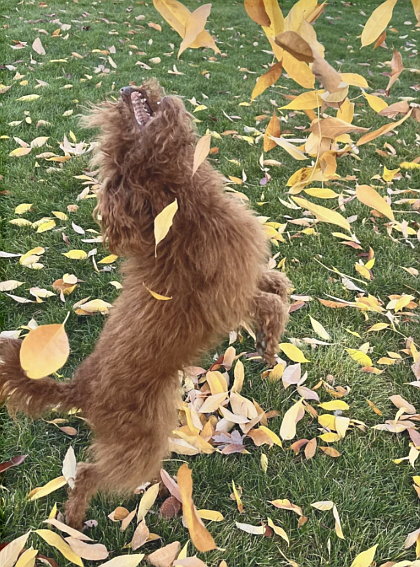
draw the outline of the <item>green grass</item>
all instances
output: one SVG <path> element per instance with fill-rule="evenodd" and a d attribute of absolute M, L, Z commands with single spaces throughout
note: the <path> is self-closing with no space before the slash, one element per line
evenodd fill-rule
<path fill-rule="evenodd" d="M 284 76 L 249 107 L 237 104 L 249 101 L 255 79 L 270 61 L 269 46 L 259 27 L 247 17 L 240 2 L 215 0 L 207 29 L 217 36 L 224 56 L 212 62 L 210 51 L 188 50 L 176 61 L 179 38 L 154 9 L 151 2 L 97 1 L 64 2 L 48 0 L 45 8 L 37 2 L 1 0 L 4 34 L 0 59 L 17 70 L 2 70 L 2 82 L 13 87 L 0 97 L 2 115 L 0 149 L 0 250 L 21 254 L 36 246 L 45 246 L 42 271 L 23 269 L 16 258 L 0 259 L 0 280 L 15 279 L 26 283 L 12 294 L 34 299 L 27 290 L 33 286 L 51 289 L 51 284 L 68 271 L 84 281 L 63 305 L 57 296 L 42 303 L 20 304 L 0 293 L 0 330 L 16 330 L 33 318 L 40 324 L 62 322 L 74 303 L 87 296 L 112 302 L 118 293 L 108 282 L 120 278 L 114 265 L 111 272 L 95 273 L 91 261 L 70 261 L 61 254 L 69 249 L 61 237 L 64 231 L 74 248 L 89 251 L 97 245 L 86 244 L 71 228 L 71 220 L 85 229 L 98 229 L 92 218 L 94 199 L 77 201 L 79 208 L 66 223 L 57 219 L 57 229 L 39 235 L 30 227 L 20 228 L 9 224 L 17 204 L 34 203 L 31 211 L 22 216 L 33 221 L 74 204 L 84 185 L 74 177 L 88 168 L 88 155 L 75 157 L 61 165 L 34 157 L 47 150 L 62 154 L 57 145 L 71 130 L 79 140 L 89 140 L 90 134 L 80 129 L 77 117 L 89 101 L 98 102 L 134 80 L 138 85 L 144 77 L 157 76 L 168 93 L 177 93 L 205 104 L 208 110 L 197 113 L 199 132 L 235 130 L 244 135 L 244 126 L 255 127 L 255 115 L 273 112 L 272 99 L 279 107 L 287 103 L 281 94 L 298 94 L 298 86 Z M 336 460 L 318 452 L 310 462 L 286 449 L 258 447 L 247 441 L 248 455 L 204 455 L 186 459 L 193 470 L 196 507 L 220 510 L 226 520 L 208 526 L 221 550 L 207 554 L 204 561 L 215 567 L 224 558 L 230 567 L 287 565 L 282 553 L 304 567 L 350 565 L 356 554 L 377 543 L 378 563 L 415 558 L 414 550 L 403 551 L 405 535 L 419 527 L 419 504 L 410 477 L 417 472 L 407 464 L 395 465 L 392 460 L 409 454 L 409 436 L 376 431 L 370 428 L 396 415 L 388 396 L 398 393 L 416 405 L 419 393 L 408 384 L 412 376 L 409 357 L 377 376 L 363 373 L 344 350 L 371 341 L 373 361 L 405 347 L 405 338 L 389 330 L 366 334 L 367 327 L 385 319 L 370 313 L 368 322 L 356 309 L 330 310 L 315 300 L 292 315 L 285 339 L 314 337 L 308 314 L 320 321 L 331 334 L 333 347 L 302 348 L 311 362 L 307 366 L 309 387 L 332 373 L 338 385 L 350 387 L 350 417 L 366 422 L 367 431 L 353 430 L 336 446 L 343 455 Z M 0 481 L 0 541 L 9 541 L 30 529 L 40 528 L 56 500 L 62 510 L 65 489 L 32 503 L 25 499 L 28 492 L 61 474 L 61 463 L 70 444 L 74 447 L 78 460 L 85 459 L 90 433 L 83 421 L 71 416 L 69 423 L 79 431 L 74 439 L 42 420 L 33 422 L 21 416 L 14 422 L 3 408 L 0 414 L 0 463 L 17 454 L 29 454 L 23 464 L 4 473 Z M 392 46 L 401 51 L 406 68 L 414 67 L 416 58 L 408 58 L 407 43 L 418 43 L 420 35 L 410 2 L 398 1 L 387 40 L 388 50 L 359 49 L 361 25 L 379 2 L 368 0 L 346 4 L 332 0 L 316 24 L 318 39 L 325 45 L 327 60 L 337 68 L 365 75 L 373 91 L 386 88 L 388 67 L 380 65 L 392 58 Z M 292 239 L 278 248 L 298 294 L 328 299 L 327 294 L 352 301 L 357 293 L 343 289 L 340 278 L 324 269 L 313 258 L 354 277 L 359 252 L 343 245 L 330 234 L 337 228 L 320 224 L 317 235 Z M 266 156 L 282 162 L 283 166 L 270 168 L 271 182 L 263 188 L 258 161 L 263 147 L 227 136 L 212 141 L 220 150 L 211 160 L 225 175 L 240 176 L 244 168 L 248 183 L 238 188 L 249 196 L 253 209 L 275 221 L 302 217 L 301 212 L 286 209 L 277 198 L 286 199 L 288 177 L 302 165 L 278 148 Z M 399 266 L 419 268 L 418 243 L 392 242 L 380 220 L 376 234 L 366 207 L 354 200 L 346 206 L 345 216 L 359 215 L 353 226 L 365 253 L 371 246 L 375 252 L 374 281 L 360 286 L 386 303 L 389 294 L 413 293 L 419 300 L 419 281 Z M 391 169 L 420 155 L 415 122 L 410 119 L 392 135 L 360 148 L 360 162 L 350 157 L 339 159 L 339 175 L 356 175 L 359 183 L 370 183 L 373 175 L 381 174 L 384 165 Z M 247 361 L 244 395 L 257 401 L 266 410 L 277 409 L 281 416 L 270 421 L 270 428 L 278 433 L 283 415 L 291 404 L 291 390 L 261 380 L 262 365 Z M 133 525 L 124 533 L 106 517 L 118 504 L 133 509 L 138 498 L 127 500 L 97 496 L 88 514 L 100 523 L 90 534 L 116 555 L 127 552 L 122 548 L 131 540 Z M 68 377 L 91 351 L 103 325 L 103 317 L 79 317 L 72 312 L 66 325 L 72 352 L 63 374 Z M 166 521 L 151 512 L 147 524 L 166 544 L 178 539 L 183 545 L 189 537 L 179 518 Z M 235 521 L 257 525 L 270 517 L 290 534 L 289 549 L 280 539 L 249 535 L 235 528 Z M 392 89 L 389 104 L 404 96 L 419 97 L 410 87 L 419 82 L 419 75 L 406 70 Z M 29 142 L 37 136 L 49 136 L 48 145 L 18 159 L 7 155 L 18 146 L 13 135 Z M 331 512 L 314 511 L 311 502 L 332 499 L 338 507 L 346 540 L 337 539 Z M 360 98 L 356 100 L 355 124 L 375 128 L 385 123 Z M 299 530 L 295 514 L 274 508 L 267 501 L 284 497 L 301 506 L 310 520 Z M 283 131 L 300 138 L 303 134 L 294 127 L 308 124 L 305 115 L 298 113 L 282 123 Z M 312 438 L 318 434 L 317 423 L 306 417 L 298 426 L 298 438 Z M 400 189 L 419 188 L 420 174 L 417 169 L 390 187 Z M 230 496 L 233 480 L 243 488 L 244 515 L 239 515 Z M 398 331 L 419 340 L 418 321 L 404 318 Z M 31 52 L 37 64 L 30 64 L 30 45 L 39 35 L 47 52 L 44 57 Z M 33 535 L 34 546 L 64 565 L 66 560 Z M 163 61 L 149 72 L 134 63 L 159 56 Z M 399 154 L 384 158 L 374 152 L 389 141 Z M 355 188 L 355 182 L 343 179 L 329 185 L 338 192 Z M 92 51 L 108 49 L 114 44 L 116 69 L 109 65 L 106 54 Z M 397 215 L 418 230 L 417 217 L 409 212 Z M 72 26 L 59 37 L 50 36 L 60 25 L 55 19 Z M 366 397 L 373 401 L 385 414 L 380 418 L 367 406 Z M 16 99 L 34 92 L 42 96 L 34 102 L 21 102 Z M 267 475 L 259 465 L 262 451 L 269 456 Z M 180 462 L 177 458 L 164 465 L 174 475 Z M 243 344 L 234 344 L 238 351 L 254 348 L 248 338 Z M 12 50 L 15 39 L 29 44 L 23 50 Z M 146 26 L 149 21 L 162 24 L 162 34 Z M 94 69 L 103 63 L 111 72 L 97 75 Z M 232 124 L 221 112 L 242 117 Z M 299 225 L 287 224 L 291 235 L 300 231 Z M 184 75 L 167 74 L 174 64 Z M 50 85 L 34 90 L 38 78 Z M 144 547 L 148 553 L 160 546 L 152 543 Z M 98 260 L 108 254 L 98 245 Z M 346 328 L 361 334 L 361 340 L 347 332 Z M 32 124 L 25 123 L 25 110 L 30 114 Z M 331 397 L 319 389 L 322 402 Z M 19 126 L 8 126 L 8 122 L 24 120 Z M 357 97 L 359 89 L 351 88 L 350 97 Z M 144 22 L 134 19 L 142 13 L 147 17 Z M 198 4 L 190 0 L 186 4 L 194 10 Z M 327 202 L 309 198 L 321 205 L 333 206 Z M 292 4 L 289 0 L 283 6 L 285 14 Z M 63 117 L 63 112 L 73 109 L 72 116 Z M 35 127 L 39 119 L 51 123 Z M 13 79 L 17 71 L 25 77 Z M 216 350 L 221 355 L 226 343 Z"/>

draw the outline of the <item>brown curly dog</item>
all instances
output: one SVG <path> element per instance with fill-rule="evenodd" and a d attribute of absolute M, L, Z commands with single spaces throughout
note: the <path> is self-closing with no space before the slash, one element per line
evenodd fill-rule
<path fill-rule="evenodd" d="M 35 416 L 54 406 L 62 410 L 79 407 L 95 432 L 91 462 L 79 464 L 74 488 L 66 505 L 66 522 L 80 529 L 91 497 L 98 491 L 130 491 L 157 475 L 168 446 L 167 440 L 176 424 L 180 385 L 179 370 L 196 362 L 202 352 L 216 345 L 220 338 L 242 323 L 254 325 L 258 332 L 259 350 L 269 364 L 274 363 L 280 336 L 288 319 L 287 278 L 281 273 L 267 270 L 268 244 L 260 223 L 251 212 L 235 198 L 223 193 L 223 177 L 206 161 L 192 174 L 194 152 L 197 135 L 190 116 L 179 98 L 164 95 L 157 80 L 149 80 L 140 87 L 121 88 L 119 100 L 96 106 L 85 120 L 86 125 L 101 129 L 93 162 L 100 170 L 101 187 L 98 197 L 104 235 L 112 252 L 128 258 L 123 266 L 124 279 L 122 293 L 115 303 L 93 353 L 80 365 L 70 382 L 58 382 L 49 377 L 38 380 L 28 379 L 19 362 L 20 340 L 5 340 L 0 347 L 0 400 L 6 400 L 10 409 Z M 167 236 L 158 246 L 155 258 L 154 218 L 177 198 L 179 207 Z M 172 299 L 159 302 L 145 287 Z"/>

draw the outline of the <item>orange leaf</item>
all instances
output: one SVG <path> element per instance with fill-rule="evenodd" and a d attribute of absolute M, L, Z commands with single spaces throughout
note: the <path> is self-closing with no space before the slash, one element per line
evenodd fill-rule
<path fill-rule="evenodd" d="M 268 125 L 264 135 L 263 148 L 266 153 L 277 146 L 276 142 L 269 137 L 271 136 L 276 137 L 280 137 L 281 133 L 281 129 L 279 120 L 274 109 L 273 115 Z"/>
<path fill-rule="evenodd" d="M 253 100 L 258 96 L 263 93 L 266 89 L 275 83 L 279 78 L 281 74 L 282 70 L 282 62 L 280 61 L 271 67 L 268 72 L 259 77 L 255 86 L 252 93 L 251 98 Z"/>

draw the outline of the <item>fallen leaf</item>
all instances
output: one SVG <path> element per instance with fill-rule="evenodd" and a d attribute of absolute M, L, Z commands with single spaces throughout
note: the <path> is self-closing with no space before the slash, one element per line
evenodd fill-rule
<path fill-rule="evenodd" d="M 157 255 L 157 247 L 160 242 L 166 237 L 172 225 L 174 217 L 178 209 L 178 202 L 176 198 L 172 203 L 165 207 L 156 217 L 154 221 L 155 248 L 155 258 Z"/>

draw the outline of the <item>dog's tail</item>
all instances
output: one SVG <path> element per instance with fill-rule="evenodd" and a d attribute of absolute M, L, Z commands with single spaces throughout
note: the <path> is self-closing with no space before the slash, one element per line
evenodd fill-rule
<path fill-rule="evenodd" d="M 16 339 L 0 339 L 0 403 L 6 401 L 9 411 L 13 414 L 19 411 L 33 417 L 40 416 L 47 408 L 58 407 L 62 409 L 70 409 L 78 406 L 76 383 L 71 381 L 65 382 L 58 382 L 50 377 L 41 378 L 36 380 L 28 378 L 20 363 L 20 355 L 21 341 Z"/>

